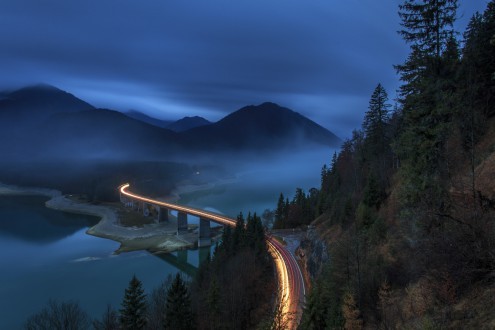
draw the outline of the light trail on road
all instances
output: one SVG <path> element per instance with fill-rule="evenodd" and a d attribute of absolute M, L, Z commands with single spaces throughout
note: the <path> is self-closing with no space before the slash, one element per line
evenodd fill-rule
<path fill-rule="evenodd" d="M 304 283 L 299 266 L 293 255 L 279 242 L 272 236 L 267 235 L 265 236 L 269 251 L 273 258 L 277 272 L 279 288 L 279 308 L 282 312 L 282 318 L 284 319 L 281 323 L 285 324 L 288 329 L 296 329 L 299 317 L 298 312 L 300 303 L 304 295 Z M 120 193 L 130 198 L 166 208 L 172 210 L 178 211 L 193 215 L 228 226 L 235 227 L 236 223 L 235 219 L 215 213 L 202 210 L 164 202 L 135 194 L 129 191 L 130 184 L 127 183 L 119 187 Z"/>

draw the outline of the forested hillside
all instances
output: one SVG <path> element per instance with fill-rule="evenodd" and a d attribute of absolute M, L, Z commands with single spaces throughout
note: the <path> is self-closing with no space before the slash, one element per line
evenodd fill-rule
<path fill-rule="evenodd" d="M 400 35 L 410 46 L 410 55 L 396 69 L 403 82 L 397 102 L 393 103 L 380 83 L 372 93 L 361 129 L 354 131 L 352 138 L 344 142 L 339 153 L 334 155 L 330 165 L 322 168 L 321 189 L 307 194 L 299 190 L 292 202 L 281 196 L 277 207 L 275 227 L 289 227 L 311 223 L 317 234 L 326 244 L 329 257 L 327 262 L 311 274 L 314 278 L 300 327 L 304 329 L 347 328 L 490 328 L 495 328 L 495 104 L 495 1 L 490 1 L 485 11 L 472 17 L 466 30 L 461 36 L 453 29 L 457 6 L 457 0 L 441 0 L 429 1 L 407 0 L 398 8 L 402 23 Z M 300 255 L 311 256 L 311 244 L 303 244 L 307 249 Z"/>

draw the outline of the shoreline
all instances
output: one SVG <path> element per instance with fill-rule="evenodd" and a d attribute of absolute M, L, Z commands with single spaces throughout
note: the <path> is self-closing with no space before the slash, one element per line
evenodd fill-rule
<path fill-rule="evenodd" d="M 99 222 L 86 230 L 86 234 L 115 241 L 120 243 L 120 248 L 113 252 L 117 254 L 124 252 L 140 250 L 147 250 L 153 253 L 158 252 L 171 252 L 183 249 L 193 248 L 196 244 L 195 235 L 193 233 L 177 236 L 175 229 L 163 223 L 156 223 L 143 225 L 143 227 L 125 227 L 118 224 L 119 220 L 118 209 L 108 205 L 95 205 L 71 199 L 64 195 L 59 190 L 34 187 L 24 187 L 0 183 L 0 196 L 5 195 L 39 195 L 51 198 L 44 203 L 47 208 L 65 212 L 95 216 L 100 218 Z M 223 182 L 219 183 L 210 183 L 199 185 L 183 185 L 176 188 L 169 196 L 165 197 L 169 202 L 177 202 L 182 194 L 211 189 L 220 184 L 224 184 L 229 182 Z"/>
<path fill-rule="evenodd" d="M 31 187 L 24 187 L 15 185 L 11 185 L 0 183 L 0 196 L 3 195 L 39 195 L 53 198 L 61 196 L 63 194 L 59 191 L 54 189 L 45 188 Z"/>

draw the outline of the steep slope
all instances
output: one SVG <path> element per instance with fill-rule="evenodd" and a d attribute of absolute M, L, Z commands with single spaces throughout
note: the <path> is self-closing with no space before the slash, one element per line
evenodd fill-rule
<path fill-rule="evenodd" d="M 257 106 L 247 106 L 225 117 L 221 120 L 213 124 L 196 128 L 183 132 L 182 136 L 193 146 L 200 148 L 209 147 L 215 149 L 257 149 L 290 148 L 310 144 L 314 144 L 330 146 L 335 146 L 340 143 L 340 139 L 326 129 L 305 117 L 289 109 L 281 107 L 276 104 L 267 102 Z"/>
<path fill-rule="evenodd" d="M 101 157 L 105 158 L 138 156 L 157 157 L 177 150 L 178 138 L 177 134 L 169 130 L 151 125 L 139 120 L 133 119 L 117 111 L 98 109 L 70 94 L 52 86 L 43 84 L 23 88 L 14 92 L 4 93 L 0 99 L 0 146 L 4 161 L 22 160 L 38 158 L 47 161 L 53 158 L 67 158 Z"/>
<path fill-rule="evenodd" d="M 105 109 L 96 109 L 73 113 L 63 113 L 54 115 L 37 128 L 36 132 L 39 137 L 38 144 L 43 144 L 43 153 L 56 157 L 64 154 L 68 157 L 102 157 L 106 158 L 146 156 L 151 157 L 160 157 L 167 153 L 177 150 L 179 143 L 177 133 L 164 129 L 130 118 L 119 112 Z"/>
<path fill-rule="evenodd" d="M 199 127 L 211 124 L 212 123 L 202 117 L 197 116 L 191 117 L 187 116 L 183 118 L 166 126 L 166 128 L 176 132 L 181 132 L 198 127 Z"/>
<path fill-rule="evenodd" d="M 167 128 L 167 126 L 173 123 L 173 121 L 165 120 L 161 120 L 147 115 L 141 112 L 135 110 L 131 110 L 127 112 L 124 112 L 125 115 L 129 117 L 155 126 L 163 128 Z"/>
<path fill-rule="evenodd" d="M 43 84 L 29 86 L 13 92 L 4 94 L 0 101 L 0 117 L 4 120 L 15 120 L 17 124 L 21 123 L 26 124 L 45 119 L 56 113 L 65 112 L 76 112 L 86 110 L 94 109 L 94 107 L 88 103 L 79 99 L 71 94 L 49 85 Z"/>

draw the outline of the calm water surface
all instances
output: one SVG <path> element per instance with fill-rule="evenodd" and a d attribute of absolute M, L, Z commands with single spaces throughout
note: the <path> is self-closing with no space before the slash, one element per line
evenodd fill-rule
<path fill-rule="evenodd" d="M 72 214 L 47 209 L 43 204 L 48 198 L 36 196 L 0 196 L 0 329 L 19 329 L 28 316 L 39 311 L 50 298 L 78 301 L 83 309 L 93 317 L 100 317 L 108 303 L 118 309 L 129 280 L 134 273 L 143 283 L 145 290 L 149 292 L 156 287 L 170 274 L 175 274 L 178 270 L 163 260 L 145 251 L 126 253 L 118 255 L 113 254 L 120 244 L 112 241 L 84 234 L 87 228 L 99 220 L 95 217 Z M 188 251 L 188 262 L 197 265 L 199 260 L 197 251 Z"/>
<path fill-rule="evenodd" d="M 119 244 L 113 241 L 86 235 L 87 228 L 97 222 L 98 218 L 55 211 L 44 207 L 45 197 L 33 196 L 0 196 L 0 329 L 15 329 L 20 327 L 28 316 L 39 311 L 50 298 L 78 301 L 83 309 L 94 318 L 99 318 L 109 302 L 115 308 L 119 310 L 125 288 L 134 273 L 143 283 L 144 288 L 148 293 L 170 275 L 179 271 L 167 261 L 144 251 L 113 255 Z M 280 192 L 292 199 L 296 186 L 306 190 L 319 186 L 321 166 L 330 159 L 333 151 L 325 151 L 267 160 L 258 167 L 239 169 L 236 182 L 209 190 L 186 195 L 179 203 L 215 211 L 235 217 L 241 210 L 245 215 L 249 211 L 261 214 L 265 208 L 274 209 Z M 198 266 L 200 255 L 206 251 L 188 250 L 186 257 L 188 263 Z M 184 252 L 180 253 L 179 259 L 184 259 Z"/>

